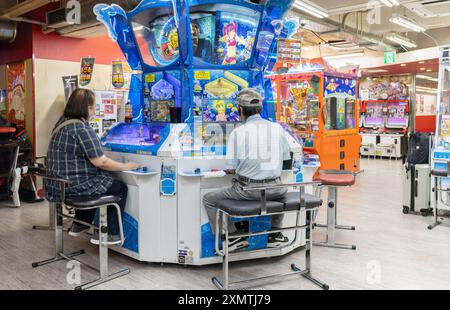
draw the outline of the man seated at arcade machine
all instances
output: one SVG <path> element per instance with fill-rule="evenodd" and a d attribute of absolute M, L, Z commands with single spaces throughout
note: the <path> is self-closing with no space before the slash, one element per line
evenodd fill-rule
<path fill-rule="evenodd" d="M 243 191 L 243 186 L 262 184 L 277 184 L 281 183 L 280 177 L 282 172 L 283 160 L 291 160 L 290 149 L 284 131 L 280 125 L 264 119 L 260 116 L 262 108 L 262 96 L 254 89 L 245 89 L 240 92 L 236 99 L 241 119 L 245 124 L 233 130 L 230 135 L 227 145 L 227 174 L 237 174 L 231 187 L 211 192 L 204 195 L 203 200 L 213 231 L 215 231 L 216 205 L 219 201 L 226 199 L 235 200 L 260 200 L 260 191 Z M 269 235 L 268 247 L 278 247 L 288 242 L 288 238 L 279 233 Z M 267 190 L 267 200 L 279 200 L 286 194 L 287 188 Z M 238 238 L 230 241 L 230 250 L 236 250 L 247 247 L 248 242 L 243 238 Z M 235 226 L 231 223 L 229 229 L 231 234 L 237 230 L 249 230 L 244 225 L 249 222 L 237 222 Z M 272 220 L 272 227 L 280 227 L 283 215 L 273 215 Z"/>
<path fill-rule="evenodd" d="M 106 194 L 119 196 L 121 199 L 118 203 L 123 213 L 128 191 L 127 185 L 120 181 L 112 178 L 106 171 L 124 171 L 137 169 L 139 165 L 133 162 L 123 163 L 117 162 L 105 156 L 102 149 L 101 143 L 97 135 L 87 122 L 95 113 L 95 96 L 92 91 L 85 89 L 77 89 L 71 95 L 62 116 L 53 129 L 46 160 L 46 168 L 48 176 L 70 180 L 71 184 L 67 186 L 65 192 L 67 197 L 98 195 Z M 108 244 L 116 244 L 120 243 L 119 229 L 117 215 L 108 206 Z M 58 201 L 61 194 L 59 182 L 46 179 L 45 186 L 45 193 L 48 201 Z M 78 211 L 74 214 L 76 219 L 89 223 L 99 219 L 95 209 Z M 89 230 L 89 226 L 74 222 L 68 233 L 73 236 L 79 236 L 84 232 Z M 98 232 L 94 232 L 91 243 L 98 244 L 99 240 Z"/>

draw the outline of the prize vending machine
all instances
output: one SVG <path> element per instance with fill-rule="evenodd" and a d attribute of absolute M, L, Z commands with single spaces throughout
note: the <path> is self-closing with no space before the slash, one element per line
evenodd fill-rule
<path fill-rule="evenodd" d="M 400 158 L 407 153 L 407 138 L 409 122 L 409 100 L 389 100 L 386 102 L 387 112 L 384 134 L 380 136 L 380 144 L 381 148 L 379 151 L 381 156 L 388 157 Z"/>
<path fill-rule="evenodd" d="M 266 88 L 266 95 L 276 104 L 276 113 L 278 121 L 288 127 L 295 137 L 303 141 L 305 151 L 314 155 L 318 155 L 321 169 L 359 171 L 359 154 L 360 138 L 358 133 L 359 105 L 357 99 L 357 75 L 352 72 L 340 72 L 332 68 L 323 59 L 314 59 L 289 73 L 281 74 L 273 74 L 266 76 L 271 83 Z"/>
<path fill-rule="evenodd" d="M 361 149 L 360 151 L 362 156 L 374 156 L 400 158 L 407 153 L 407 138 L 409 119 L 409 100 L 366 100 L 362 102 L 361 118 L 362 120 L 362 125 L 360 129 L 360 134 L 362 138 Z"/>
<path fill-rule="evenodd" d="M 362 139 L 360 151 L 361 155 L 366 156 L 376 156 L 376 147 L 379 142 L 380 144 L 380 135 L 384 132 L 385 126 L 385 122 L 384 115 L 383 111 L 385 102 L 381 100 L 369 100 L 365 101 L 362 101 L 361 108 L 361 120 L 360 134 Z"/>
<path fill-rule="evenodd" d="M 450 161 L 450 47 L 445 47 L 440 49 L 439 89 L 436 122 L 436 132 L 433 147 L 431 154 L 431 170 L 439 170 L 447 172 Z M 444 191 L 450 189 L 450 178 L 442 178 L 439 187 L 443 190 L 441 191 L 435 192 L 435 178 L 431 178 L 431 206 L 437 213 L 436 209 L 446 210 L 450 210 L 450 191 Z M 437 198 L 437 206 L 435 200 L 435 194 Z"/>
<path fill-rule="evenodd" d="M 126 239 L 124 246 L 115 250 L 142 261 L 202 265 L 220 262 L 221 258 L 215 255 L 214 235 L 202 202 L 205 193 L 232 185 L 232 176 L 224 175 L 226 148 L 228 137 L 232 130 L 241 124 L 236 102 L 238 91 L 251 87 L 263 92 L 263 70 L 267 66 L 277 38 L 275 29 L 292 4 L 291 0 L 270 0 L 259 3 L 240 0 L 159 0 L 144 0 L 132 11 L 127 13 L 116 5 L 99 4 L 94 9 L 98 19 L 107 27 L 111 37 L 122 49 L 133 72 L 130 88 L 127 122 L 117 124 L 102 137 L 103 145 L 110 157 L 120 161 L 134 161 L 141 164 L 142 169 L 120 173 L 116 176 L 128 184 L 129 194 L 123 222 Z M 248 254 L 244 248 L 233 260 L 251 259 L 262 256 L 279 256 L 305 244 L 305 234 L 298 234 L 287 247 L 267 249 L 267 234 L 248 239 L 248 249 L 261 249 L 260 254 Z M 296 156 L 301 156 L 301 146 L 294 138 L 289 136 L 291 151 Z M 250 229 L 263 229 L 271 224 L 269 218 L 262 222 L 250 222 Z M 264 102 L 263 117 L 275 120 L 274 111 Z M 283 179 L 294 182 L 295 172 L 290 169 L 283 172 Z M 286 217 L 288 226 L 294 218 Z"/>

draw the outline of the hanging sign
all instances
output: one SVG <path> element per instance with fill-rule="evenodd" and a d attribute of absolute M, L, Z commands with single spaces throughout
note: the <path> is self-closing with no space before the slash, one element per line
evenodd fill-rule
<path fill-rule="evenodd" d="M 396 52 L 394 51 L 385 51 L 384 54 L 384 64 L 395 64 L 396 62 Z"/>
<path fill-rule="evenodd" d="M 80 83 L 81 86 L 85 86 L 89 84 L 92 78 L 93 69 L 95 60 L 95 58 L 82 58 L 81 63 Z"/>
<path fill-rule="evenodd" d="M 78 88 L 78 76 L 76 75 L 72 76 L 66 76 L 62 77 L 62 81 L 63 81 L 65 97 L 65 102 L 67 102 L 70 96 L 74 90 Z"/>
<path fill-rule="evenodd" d="M 296 64 L 301 62 L 301 46 L 302 42 L 300 40 L 286 39 L 279 39 L 278 42 L 278 46 L 277 61 L 281 63 L 294 63 Z"/>
<path fill-rule="evenodd" d="M 114 88 L 123 88 L 124 84 L 125 84 L 124 77 L 124 72 L 123 68 L 122 61 L 113 61 L 112 64 L 112 84 Z"/>

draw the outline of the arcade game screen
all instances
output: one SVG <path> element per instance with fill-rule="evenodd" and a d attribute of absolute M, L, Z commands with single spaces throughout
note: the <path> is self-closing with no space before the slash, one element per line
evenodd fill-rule
<path fill-rule="evenodd" d="M 224 65 L 232 65 L 249 60 L 252 54 L 260 14 L 251 10 L 236 6 L 219 4 L 203 6 L 191 8 L 191 30 L 194 55 L 198 60 L 208 63 Z M 205 13 L 213 10 L 214 12 Z"/>
<path fill-rule="evenodd" d="M 383 103 L 374 103 L 366 102 L 366 110 L 364 118 L 364 127 L 381 127 L 384 125 L 383 114 Z"/>
<path fill-rule="evenodd" d="M 144 122 L 171 122 L 171 109 L 181 106 L 181 98 L 180 91 L 181 83 L 179 79 L 180 73 L 177 71 L 167 71 L 163 72 L 157 72 L 145 75 L 144 98 Z"/>
<path fill-rule="evenodd" d="M 116 145 L 135 146 L 152 146 L 158 143 L 160 135 L 165 131 L 167 125 L 163 124 L 151 124 L 129 123 L 121 123 L 114 127 L 109 130 L 108 135 L 104 136 L 102 140 L 105 143 L 111 143 Z"/>
<path fill-rule="evenodd" d="M 408 104 L 408 102 L 401 102 L 397 103 L 388 103 L 388 112 L 386 124 L 386 127 L 393 128 L 397 128 L 406 127 L 408 123 L 408 116 L 406 113 L 406 108 Z"/>
<path fill-rule="evenodd" d="M 240 90 L 250 87 L 249 81 L 250 77 L 250 73 L 246 71 L 210 70 L 199 71 L 194 71 L 194 121 L 206 123 L 229 122 L 239 122 L 239 111 L 235 100 L 237 95 Z"/>

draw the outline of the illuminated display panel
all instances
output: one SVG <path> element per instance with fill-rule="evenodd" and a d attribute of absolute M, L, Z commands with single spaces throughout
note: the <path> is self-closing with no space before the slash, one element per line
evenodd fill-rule
<path fill-rule="evenodd" d="M 226 66 L 240 64 L 249 61 L 252 55 L 257 30 L 260 16 L 260 13 L 242 7 L 230 5 L 214 4 L 215 5 L 201 6 L 191 8 L 191 34 L 194 57 L 202 62 L 213 64 Z"/>

